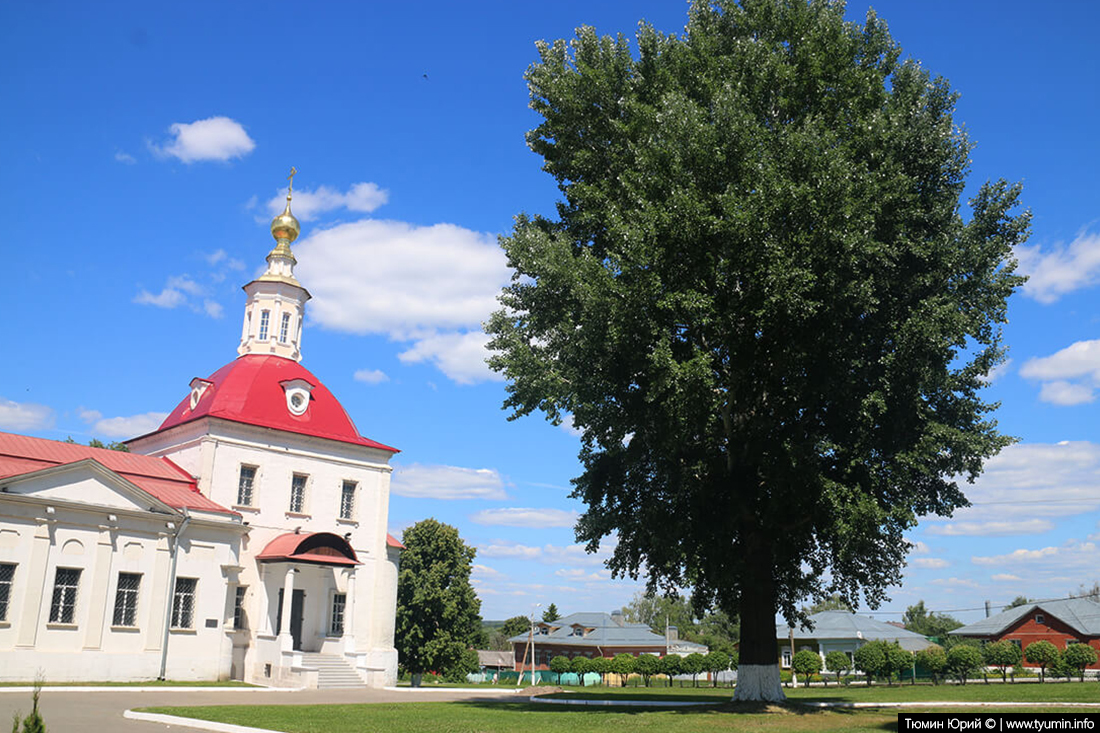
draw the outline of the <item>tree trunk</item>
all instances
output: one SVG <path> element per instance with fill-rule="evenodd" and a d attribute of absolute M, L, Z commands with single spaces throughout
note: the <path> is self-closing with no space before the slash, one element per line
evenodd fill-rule
<path fill-rule="evenodd" d="M 742 586 L 740 615 L 741 624 L 740 663 L 738 669 L 738 680 L 733 697 L 733 701 L 782 702 L 786 700 L 781 685 L 775 624 L 776 595 L 773 577 L 773 561 L 768 543 L 773 541 L 758 530 L 742 534 L 746 556 L 744 566 L 751 575 L 745 576 Z"/>

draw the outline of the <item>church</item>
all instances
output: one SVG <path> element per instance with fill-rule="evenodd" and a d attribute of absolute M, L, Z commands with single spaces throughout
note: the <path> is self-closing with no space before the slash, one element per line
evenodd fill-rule
<path fill-rule="evenodd" d="M 346 411 L 320 380 L 300 364 L 303 320 L 309 293 L 295 278 L 292 245 L 301 229 L 291 210 L 292 187 L 284 210 L 270 225 L 276 244 L 267 256 L 267 271 L 244 287 L 247 297 L 237 358 L 206 377 L 196 377 L 183 390 L 184 396 L 156 431 L 127 441 L 128 453 L 0 432 L 0 658 L 0 681 L 45 681 L 238 680 L 270 686 L 311 687 L 394 685 L 397 669 L 394 635 L 397 575 L 401 544 L 386 532 L 393 448 L 360 435 Z"/>

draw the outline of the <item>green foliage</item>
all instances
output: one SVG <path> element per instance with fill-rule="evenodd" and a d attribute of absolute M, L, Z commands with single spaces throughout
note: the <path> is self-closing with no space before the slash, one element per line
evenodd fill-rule
<path fill-rule="evenodd" d="M 1017 665 L 1021 662 L 1023 654 L 1020 648 L 1008 640 L 1003 640 L 986 644 L 982 650 L 985 664 L 999 668 L 1002 675 L 1002 681 L 1007 681 L 1007 675 L 1008 667 Z"/>
<path fill-rule="evenodd" d="M 681 666 L 683 674 L 692 674 L 693 686 L 697 686 L 697 676 L 706 670 L 706 661 L 704 655 L 696 652 L 689 654 L 681 659 Z"/>
<path fill-rule="evenodd" d="M 531 628 L 531 622 L 526 616 L 514 616 L 504 621 L 501 631 L 506 639 L 523 634 L 527 634 Z"/>
<path fill-rule="evenodd" d="M 669 654 L 661 658 L 661 671 L 670 678 L 671 685 L 671 678 L 684 673 L 683 657 L 675 654 Z"/>
<path fill-rule="evenodd" d="M 818 674 L 821 670 L 822 666 L 822 662 L 818 653 L 813 651 L 804 649 L 796 653 L 792 659 L 792 668 L 797 675 L 803 679 L 803 686 L 808 686 L 812 675 Z"/>
<path fill-rule="evenodd" d="M 987 373 L 1004 358 L 999 339 L 1008 297 L 1023 280 L 1014 274 L 1013 247 L 1025 241 L 1029 215 L 1012 216 L 1021 189 L 1001 182 L 978 187 L 967 222 L 961 205 L 971 144 L 952 117 L 956 96 L 947 83 L 907 60 L 873 12 L 863 26 L 845 21 L 841 3 L 719 0 L 692 4 L 685 35 L 667 36 L 642 23 L 635 46 L 581 27 L 574 42 L 543 43 L 526 76 L 539 125 L 527 137 L 563 194 L 555 219 L 520 215 L 502 245 L 515 275 L 488 323 L 492 369 L 505 375 L 512 418 L 540 411 L 557 424 L 568 414 L 583 436 L 575 496 L 587 503 L 576 534 L 592 551 L 612 532 L 619 537 L 608 564 L 616 576 L 646 574 L 651 590 L 691 587 L 697 608 L 720 608 L 743 624 L 741 652 L 745 664 L 774 664 L 774 611 L 799 620 L 798 599 L 838 593 L 849 604 L 861 596 L 874 607 L 901 578 L 908 531 L 922 514 L 946 514 L 967 503 L 953 477 L 971 479 L 1009 439 L 999 434 L 980 393 Z"/>
<path fill-rule="evenodd" d="M 35 680 L 32 696 L 32 710 L 22 721 L 22 733 L 46 733 L 47 730 L 44 721 L 39 712 L 39 701 L 42 684 L 42 680 L 40 677 Z M 12 729 L 12 733 L 20 733 L 20 718 L 18 713 L 13 713 Z"/>
<path fill-rule="evenodd" d="M 557 620 L 561 617 L 555 603 L 551 603 L 543 613 L 542 616 L 542 621 L 549 623 Z"/>
<path fill-rule="evenodd" d="M 1032 600 L 1023 595 L 1019 595 L 1009 603 L 1003 607 L 1002 611 L 1003 611 L 1028 604 L 1032 602 Z"/>
<path fill-rule="evenodd" d="M 965 685 L 969 676 L 981 668 L 984 660 L 981 650 L 977 647 L 968 645 L 958 645 L 951 648 L 947 653 L 947 668 L 956 678 L 960 683 Z"/>
<path fill-rule="evenodd" d="M 825 668 L 837 675 L 838 684 L 842 680 L 843 676 L 851 669 L 852 661 L 846 653 L 839 651 L 832 651 L 827 654 L 825 658 Z"/>
<path fill-rule="evenodd" d="M 442 676 L 445 682 L 454 683 L 463 683 L 467 681 L 467 675 L 479 671 L 479 660 L 476 650 L 472 649 L 464 649 L 458 661 L 445 670 Z"/>
<path fill-rule="evenodd" d="M 1030 663 L 1039 665 L 1040 669 L 1040 681 L 1044 683 L 1047 668 L 1059 660 L 1059 650 L 1051 643 L 1045 640 L 1041 640 L 1033 643 L 1024 648 L 1024 658 Z"/>
<path fill-rule="evenodd" d="M 578 656 L 572 659 L 570 671 L 579 675 L 582 686 L 585 685 L 584 675 L 593 671 L 590 658 Z"/>
<path fill-rule="evenodd" d="M 1084 669 L 1088 666 L 1097 662 L 1098 656 L 1096 649 L 1084 643 L 1068 645 L 1062 655 L 1062 657 L 1067 666 L 1079 674 L 1081 681 L 1084 681 Z"/>
<path fill-rule="evenodd" d="M 573 671 L 571 661 L 568 657 L 558 655 L 554 657 L 550 660 L 549 667 L 551 671 L 559 675 Z"/>
<path fill-rule="evenodd" d="M 129 446 L 124 443 L 116 441 L 112 441 L 105 443 L 93 437 L 88 443 L 89 447 L 112 450 L 120 452 L 131 452 Z M 64 442 L 71 444 L 78 444 L 71 436 L 67 436 Z"/>
<path fill-rule="evenodd" d="M 923 599 L 916 604 L 908 607 L 902 619 L 906 629 L 928 637 L 933 637 L 941 641 L 945 641 L 949 631 L 962 627 L 964 624 L 953 617 L 943 614 L 929 613 L 926 608 Z"/>
<path fill-rule="evenodd" d="M 662 672 L 662 665 L 661 660 L 658 656 L 650 654 L 641 654 L 636 661 L 636 672 L 642 675 L 645 686 L 649 686 L 651 677 Z"/>
<path fill-rule="evenodd" d="M 731 657 L 727 652 L 719 650 L 714 650 L 705 655 L 705 670 L 713 674 L 713 685 L 717 687 L 718 677 L 719 673 L 729 669 L 731 665 Z"/>
<path fill-rule="evenodd" d="M 938 677 L 943 671 L 947 669 L 948 660 L 946 650 L 941 646 L 936 644 L 916 652 L 916 663 L 929 672 L 932 676 L 933 685 L 938 684 Z"/>
<path fill-rule="evenodd" d="M 465 651 L 477 642 L 481 635 L 480 602 L 470 584 L 471 565 L 476 551 L 463 542 L 455 528 L 428 518 L 403 531 L 402 542 L 406 548 L 402 554 L 398 580 L 395 643 L 402 666 L 413 673 L 450 669 L 462 663 Z"/>
<path fill-rule="evenodd" d="M 611 672 L 611 659 L 602 656 L 589 659 L 589 671 L 600 675 L 601 683 L 606 683 L 605 676 Z"/>
<path fill-rule="evenodd" d="M 887 655 L 889 644 L 882 641 L 870 641 L 859 647 L 855 652 L 853 656 L 855 667 L 866 675 L 869 686 L 873 683 L 871 678 L 888 674 Z"/>
<path fill-rule="evenodd" d="M 897 676 L 899 683 L 901 682 L 902 674 L 912 669 L 914 661 L 914 657 L 912 653 L 904 649 L 896 642 L 892 644 L 889 644 L 886 650 L 886 669 L 888 675 L 892 674 Z"/>
<path fill-rule="evenodd" d="M 635 671 L 636 667 L 636 659 L 633 655 L 626 653 L 619 653 L 611 660 L 610 671 L 615 674 L 619 675 L 621 684 L 625 685 L 627 677 Z"/>

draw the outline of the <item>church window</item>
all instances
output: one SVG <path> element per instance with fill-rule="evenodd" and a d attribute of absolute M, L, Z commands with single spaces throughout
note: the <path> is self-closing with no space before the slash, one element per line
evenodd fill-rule
<path fill-rule="evenodd" d="M 234 613 L 233 628 L 239 630 L 248 628 L 247 615 L 244 606 L 244 602 L 247 591 L 247 586 L 237 586 L 235 592 Z"/>
<path fill-rule="evenodd" d="M 332 614 L 330 628 L 330 636 L 342 636 L 344 633 L 344 619 L 346 604 L 346 594 L 338 593 L 333 595 Z"/>
<path fill-rule="evenodd" d="M 129 573 L 119 573 L 112 625 L 126 627 L 135 627 L 139 591 L 141 578 L 141 574 Z"/>
<path fill-rule="evenodd" d="M 280 334 L 279 341 L 282 343 L 286 343 L 288 338 L 290 319 L 290 313 L 283 313 L 281 319 Z"/>
<path fill-rule="evenodd" d="M 352 519 L 354 515 L 355 490 L 357 486 L 356 482 L 350 481 L 343 481 L 342 488 L 340 510 L 340 519 Z"/>
<path fill-rule="evenodd" d="M 242 506 L 253 506 L 253 493 L 255 478 L 257 470 L 256 466 L 250 466 L 241 464 L 240 471 L 237 505 Z"/>
<path fill-rule="evenodd" d="M 177 578 L 173 598 L 171 622 L 171 628 L 182 629 L 188 629 L 193 628 L 194 622 L 195 598 L 197 582 L 197 578 Z"/>
<path fill-rule="evenodd" d="M 0 621 L 8 621 L 8 608 L 14 576 L 15 568 L 15 564 L 0 564 Z"/>
<path fill-rule="evenodd" d="M 77 595 L 81 569 L 73 568 L 59 568 L 56 571 L 49 621 L 53 623 L 60 623 L 69 624 L 74 623 Z"/>
<path fill-rule="evenodd" d="M 308 476 L 301 474 L 293 474 L 291 492 L 289 511 L 295 513 L 300 513 L 304 512 L 306 487 Z"/>
<path fill-rule="evenodd" d="M 261 313 L 261 317 L 258 338 L 262 341 L 266 341 L 268 337 L 269 324 L 270 318 L 270 311 L 264 309 Z"/>

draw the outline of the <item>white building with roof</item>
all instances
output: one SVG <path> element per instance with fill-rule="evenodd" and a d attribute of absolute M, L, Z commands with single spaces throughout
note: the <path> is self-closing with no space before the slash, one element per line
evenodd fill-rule
<path fill-rule="evenodd" d="M 239 679 L 268 685 L 315 686 L 383 686 L 396 681 L 397 658 L 393 638 L 400 543 L 386 533 L 392 457 L 398 450 L 361 436 L 335 396 L 300 363 L 303 314 L 310 295 L 293 276 L 296 261 L 290 247 L 300 230 L 288 206 L 270 227 L 276 242 L 265 273 L 243 287 L 248 294 L 237 358 L 208 377 L 192 379 L 185 396 L 157 430 L 129 441 L 130 454 L 0 432 L 0 655 L 0 680 L 31 680 L 41 673 L 48 681 L 172 679 L 191 680 Z"/>
<path fill-rule="evenodd" d="M 781 659 L 781 667 L 790 669 L 791 663 L 790 639 L 793 632 L 796 652 L 805 649 L 813 650 L 820 655 L 824 667 L 825 656 L 834 651 L 844 652 L 851 660 L 858 648 L 871 641 L 884 641 L 898 644 L 907 651 L 916 652 L 934 645 L 926 637 L 892 624 L 843 610 L 822 611 L 809 617 L 811 626 L 800 626 L 794 629 L 784 624 L 776 625 L 776 637 Z"/>

